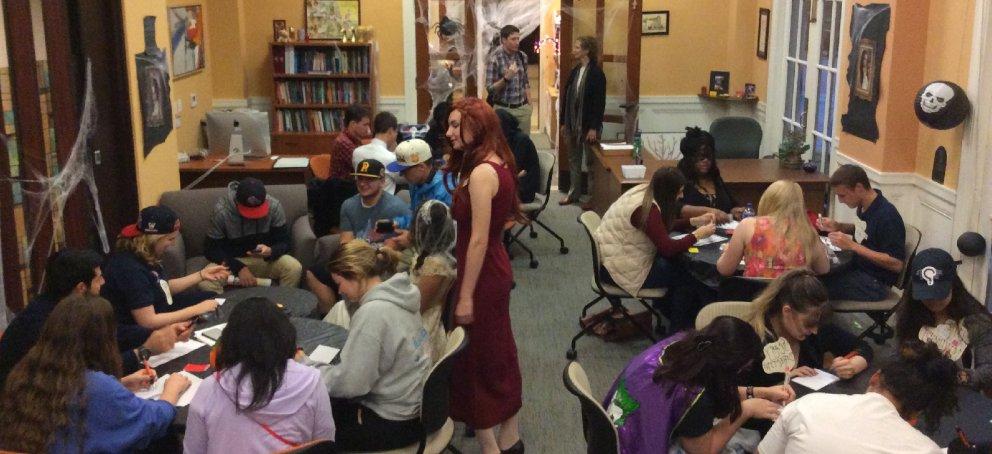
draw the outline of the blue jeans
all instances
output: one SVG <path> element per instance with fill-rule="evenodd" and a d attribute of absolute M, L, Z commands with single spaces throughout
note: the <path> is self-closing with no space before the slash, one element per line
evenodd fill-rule
<path fill-rule="evenodd" d="M 670 333 L 694 327 L 695 319 L 700 309 L 715 299 L 715 292 L 690 274 L 681 263 L 657 255 L 641 288 L 668 288 L 665 298 L 652 300 L 652 304 L 671 322 Z M 616 285 L 606 269 L 601 269 L 601 275 L 604 281 Z"/>
<path fill-rule="evenodd" d="M 891 286 L 880 281 L 861 269 L 853 267 L 835 274 L 831 273 L 822 278 L 831 300 L 878 301 L 880 301 L 887 297 Z"/>

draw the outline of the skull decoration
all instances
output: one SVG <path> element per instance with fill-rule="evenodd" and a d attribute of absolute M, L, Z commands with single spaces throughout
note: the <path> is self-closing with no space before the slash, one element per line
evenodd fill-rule
<path fill-rule="evenodd" d="M 962 88 L 953 82 L 945 81 L 934 81 L 924 86 L 919 92 L 915 100 L 915 112 L 920 121 L 931 128 L 945 130 L 957 126 L 964 121 L 970 110 L 970 105 L 966 95 Z"/>
<path fill-rule="evenodd" d="M 920 99 L 920 107 L 924 112 L 932 114 L 946 108 L 948 103 L 954 98 L 954 90 L 948 85 L 942 82 L 935 82 L 928 85 L 924 88 L 924 92 Z"/>

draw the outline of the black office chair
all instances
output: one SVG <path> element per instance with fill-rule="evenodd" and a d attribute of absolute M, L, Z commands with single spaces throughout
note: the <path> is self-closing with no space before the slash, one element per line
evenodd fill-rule
<path fill-rule="evenodd" d="M 758 159 L 762 137 L 761 125 L 754 119 L 749 117 L 724 117 L 716 120 L 711 124 L 709 132 L 714 138 L 716 147 L 715 154 L 716 159 Z"/>
<path fill-rule="evenodd" d="M 617 431 L 609 416 L 592 393 L 586 373 L 579 363 L 571 360 L 563 372 L 563 381 L 566 388 L 569 392 L 578 398 L 581 406 L 581 410 L 583 431 L 587 446 L 587 454 L 617 454 L 619 450 L 619 439 Z"/>
<path fill-rule="evenodd" d="M 530 238 L 537 238 L 537 233 L 534 229 L 535 224 L 542 228 L 556 238 L 560 244 L 559 253 L 566 254 L 570 251 L 565 245 L 563 238 L 539 219 L 540 214 L 547 208 L 550 198 L 550 191 L 556 155 L 545 151 L 538 151 L 538 155 L 542 179 L 537 194 L 542 198 L 529 203 L 521 204 L 520 210 L 532 221 L 527 225 L 522 225 L 511 235 L 505 240 L 507 245 L 515 243 L 524 249 L 530 256 L 529 268 L 537 268 L 539 264 L 534 255 L 533 251 L 522 242 L 519 238 L 523 231 L 530 228 Z"/>

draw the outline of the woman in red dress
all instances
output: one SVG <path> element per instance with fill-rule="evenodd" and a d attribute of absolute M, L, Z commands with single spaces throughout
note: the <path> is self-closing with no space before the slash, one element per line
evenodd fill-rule
<path fill-rule="evenodd" d="M 455 363 L 452 375 L 451 416 L 475 430 L 483 454 L 524 453 L 523 443 L 520 439 L 517 415 L 522 405 L 520 370 L 509 315 L 509 299 L 513 278 L 508 255 L 501 242 L 504 225 L 518 217 L 519 203 L 517 198 L 515 162 L 502 134 L 498 118 L 490 106 L 478 98 L 464 98 L 453 105 L 448 121 L 447 137 L 453 148 L 447 167 L 459 181 L 453 197 L 452 215 L 457 222 L 456 254 L 458 263 L 454 316 L 456 324 L 466 327 L 469 343 Z"/>

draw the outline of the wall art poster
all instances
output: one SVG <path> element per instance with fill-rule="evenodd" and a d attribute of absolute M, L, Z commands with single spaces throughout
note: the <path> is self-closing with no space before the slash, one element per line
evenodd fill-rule
<path fill-rule="evenodd" d="M 848 57 L 848 68 L 846 75 L 849 91 L 849 100 L 848 111 L 840 117 L 843 131 L 861 138 L 874 142 L 880 137 L 876 117 L 877 106 L 880 88 L 880 70 L 886 44 L 886 35 L 890 25 L 891 9 L 889 5 L 881 4 L 870 4 L 865 6 L 853 5 L 850 34 L 851 40 L 854 44 Z"/>
<path fill-rule="evenodd" d="M 157 46 L 155 35 L 155 28 L 156 16 L 144 16 L 145 51 L 135 55 L 143 136 L 143 150 L 146 157 L 156 145 L 162 143 L 173 129 L 168 67 L 165 50 Z"/>

